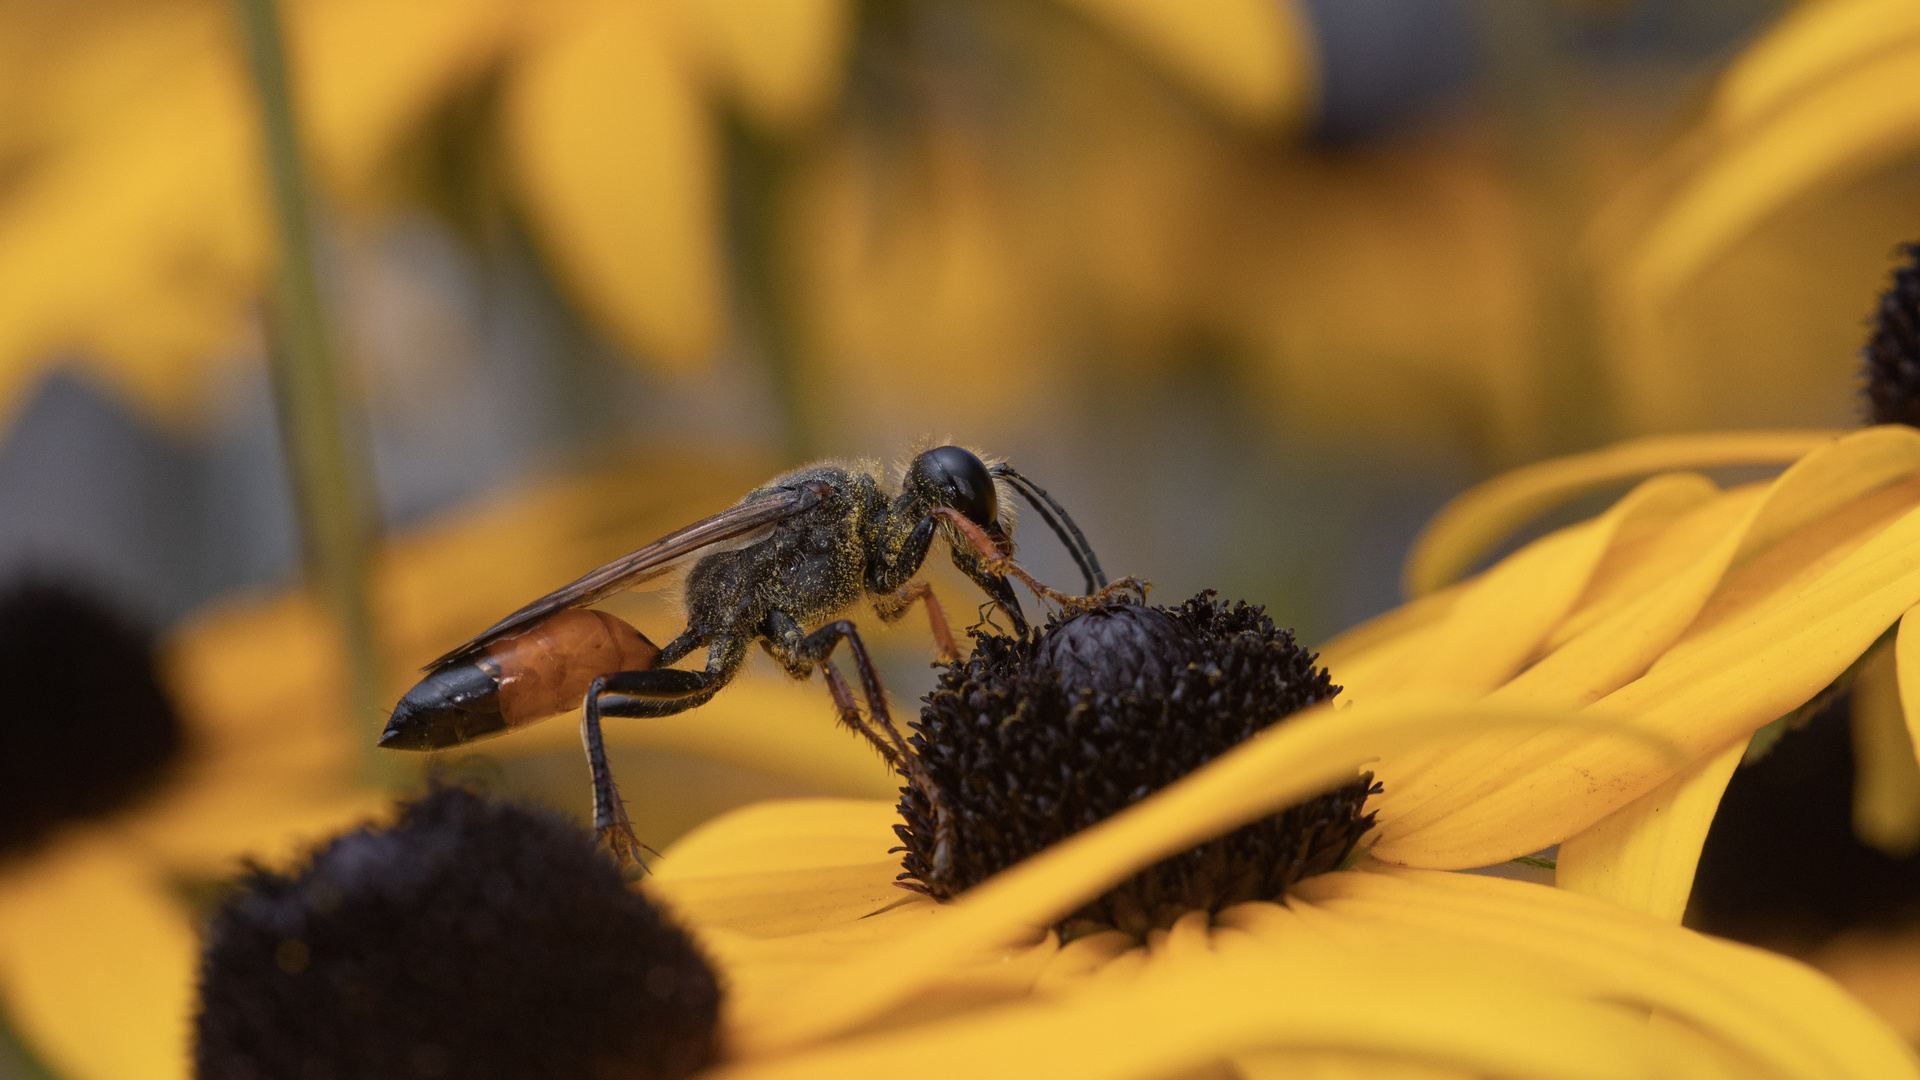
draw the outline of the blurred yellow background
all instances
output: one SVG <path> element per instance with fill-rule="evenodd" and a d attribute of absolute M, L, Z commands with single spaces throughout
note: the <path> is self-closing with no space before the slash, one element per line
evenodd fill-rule
<path fill-rule="evenodd" d="M 404 692 L 414 667 L 536 594 L 733 500 L 777 471 L 823 455 L 895 460 L 918 439 L 953 440 L 1010 458 L 1070 507 L 1109 570 L 1152 580 L 1166 603 L 1215 587 L 1320 641 L 1398 602 L 1399 562 L 1418 527 L 1451 495 L 1504 468 L 1636 434 L 1756 427 L 1843 427 L 1856 423 L 1856 352 L 1900 242 L 1920 238 L 1920 10 L 1907 0 L 408 0 L 280 0 L 293 126 L 311 191 L 312 262 L 345 405 L 337 422 L 374 528 L 365 578 L 382 700 Z M 268 180 L 271 157 L 241 15 L 260 0 L 0 0 L 0 571 L 80 580 L 168 635 L 164 655 L 189 721 L 235 731 L 309 713 L 328 735 L 300 762 L 342 793 L 359 790 L 373 717 L 353 701 L 329 604 L 300 589 L 303 528 L 280 431 L 303 407 L 269 376 L 290 327 L 274 298 L 289 245 Z M 643 837 L 658 846 L 721 808 L 772 794 L 888 791 L 876 760 L 833 726 L 824 693 L 753 667 L 745 685 L 675 725 L 616 725 Z M 443 765 L 584 814 L 587 796 L 570 720 L 560 719 Z M 930 684 L 927 639 L 911 622 L 876 636 L 894 697 L 908 703 Z M 1077 579 L 1051 538 L 1028 531 L 1022 556 L 1045 581 Z M 660 642 L 678 628 L 657 594 L 616 608 Z M 932 574 L 956 619 L 974 610 L 972 587 L 945 571 Z"/>

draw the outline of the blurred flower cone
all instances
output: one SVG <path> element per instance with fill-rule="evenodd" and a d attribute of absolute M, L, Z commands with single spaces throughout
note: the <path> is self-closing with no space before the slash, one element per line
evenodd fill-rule
<path fill-rule="evenodd" d="M 1857 297 L 1870 293 L 1895 257 L 1896 243 L 1920 232 L 1920 13 L 1898 0 L 1817 0 L 1795 6 L 1724 71 L 1691 127 L 1610 203 L 1589 238 L 1612 339 L 1609 355 L 1631 430 L 1845 423 L 1853 356 L 1860 336 Z"/>
<path fill-rule="evenodd" d="M 882 802 L 822 801 L 761 804 L 718 819 L 676 844 L 645 887 L 687 923 L 728 979 L 726 1077 L 871 1075 L 906 1057 L 933 1073 L 1136 1077 L 1242 1075 L 1624 1077 L 1666 1075 L 1904 1076 L 1916 1073 L 1912 1052 L 1855 1001 L 1798 963 L 1677 928 L 1655 918 L 1541 886 L 1368 864 L 1302 881 L 1286 899 L 1190 913 L 1144 941 L 1113 929 L 1062 942 L 1050 924 L 1155 861 L 1352 777 L 1356 762 L 1374 751 L 1430 738 L 1438 728 L 1551 730 L 1566 719 L 1547 713 L 1405 701 L 1386 707 L 1320 708 L 1293 718 L 1121 813 L 942 904 L 892 888 L 899 862 L 887 855 L 894 809 Z"/>

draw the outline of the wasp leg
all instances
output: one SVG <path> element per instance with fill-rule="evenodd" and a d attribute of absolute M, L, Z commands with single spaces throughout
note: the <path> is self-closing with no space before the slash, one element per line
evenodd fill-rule
<path fill-rule="evenodd" d="M 874 602 L 875 611 L 884 622 L 893 622 L 902 617 L 915 601 L 924 601 L 932 632 L 935 639 L 939 659 L 950 664 L 958 661 L 960 655 L 956 647 L 951 629 L 943 610 L 928 582 L 922 580 L 910 582 L 895 592 L 876 598 Z"/>
<path fill-rule="evenodd" d="M 873 725 L 889 735 L 898 752 L 903 772 L 910 772 L 928 794 L 935 812 L 935 868 L 941 874 L 950 869 L 951 852 L 954 845 L 954 825 L 938 787 L 926 772 L 923 764 L 901 737 L 891 718 L 877 672 L 853 622 L 840 620 L 828 624 L 802 640 L 794 651 L 797 659 L 819 664 L 826 670 L 830 688 L 840 677 L 828 657 L 841 640 L 846 641 L 862 683 Z M 850 692 L 845 703 L 852 706 Z"/>
<path fill-rule="evenodd" d="M 871 744 L 891 767 L 897 769 L 904 766 L 900 755 L 905 749 L 897 733 L 888 726 L 888 738 L 883 738 L 863 717 L 845 680 L 830 662 L 805 659 L 799 653 L 807 637 L 799 623 L 783 611 L 776 609 L 769 613 L 761 640 L 762 648 L 792 677 L 798 680 L 809 679 L 815 666 L 820 666 L 842 723 Z"/>
<path fill-rule="evenodd" d="M 612 851 L 623 867 L 646 866 L 639 852 L 652 850 L 637 839 L 608 764 L 601 725 L 601 716 L 654 717 L 674 714 L 705 703 L 734 676 L 746 654 L 746 641 L 727 635 L 711 642 L 707 670 L 693 671 L 665 668 L 611 673 L 595 678 L 584 699 L 581 731 L 592 782 L 595 833 Z M 683 655 L 690 649 L 683 637 L 671 644 Z"/>
<path fill-rule="evenodd" d="M 1038 581 L 1008 555 L 1003 553 L 992 539 L 977 525 L 957 511 L 947 507 L 936 507 L 931 513 L 947 519 L 977 552 L 986 573 L 1000 577 L 1013 577 L 1024 583 L 1038 596 L 1066 607 L 1086 609 L 1100 606 L 1122 591 L 1135 592 L 1143 602 L 1151 584 L 1131 576 L 1116 581 L 1087 596 L 1077 596 L 1059 591 Z"/>

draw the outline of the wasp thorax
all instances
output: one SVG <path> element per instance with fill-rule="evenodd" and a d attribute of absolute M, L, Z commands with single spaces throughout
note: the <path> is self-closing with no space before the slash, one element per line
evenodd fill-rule
<path fill-rule="evenodd" d="M 1873 320 L 1874 330 L 1863 352 L 1866 385 L 1863 391 L 1870 423 L 1899 423 L 1920 427 L 1920 244 L 1907 244 L 1903 249 L 1907 261 L 1895 271 L 1890 287 L 1883 293 Z"/>
<path fill-rule="evenodd" d="M 0 855 L 29 848 L 64 823 L 105 814 L 129 805 L 160 782 L 183 742 L 182 731 L 155 669 L 151 638 L 103 604 L 73 589 L 48 582 L 16 586 L 0 595 L 0 681 L 10 698 L 0 720 L 6 751 L 0 754 Z"/>
<path fill-rule="evenodd" d="M 711 1060 L 720 995 L 713 975 L 691 941 L 622 880 L 588 835 L 553 813 L 490 801 L 456 788 L 442 788 L 406 808 L 394 829 L 361 829 L 335 839 L 295 876 L 254 872 L 213 918 L 203 959 L 195 1057 L 199 1080 L 277 1077 L 442 1077 L 469 1080 L 603 1077 L 679 1080 Z"/>
<path fill-rule="evenodd" d="M 1152 794 L 1294 712 L 1338 694 L 1325 671 L 1257 606 L 1220 604 L 1205 592 L 1175 609 L 1120 603 L 1055 618 L 1033 639 L 979 635 L 972 656 L 945 672 L 913 726 L 920 767 L 909 771 L 901 803 L 904 874 L 945 899 Z M 1192 910 L 1215 910 L 1247 900 L 1278 898 L 1294 881 L 1338 867 L 1372 823 L 1362 806 L 1374 787 L 1368 774 L 1351 783 L 1152 866 L 1074 914 L 1068 926 L 1105 925 L 1140 934 Z M 948 850 L 936 852 L 936 801 L 954 825 Z"/>

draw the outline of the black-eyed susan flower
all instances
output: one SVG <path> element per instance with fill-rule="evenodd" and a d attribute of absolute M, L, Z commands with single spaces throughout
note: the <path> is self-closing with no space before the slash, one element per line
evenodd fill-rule
<path fill-rule="evenodd" d="M 555 813 L 487 800 L 458 788 L 441 787 L 402 807 L 392 828 L 362 828 L 333 839 L 293 876 L 258 870 L 243 879 L 210 920 L 202 962 L 193 1060 L 199 1080 L 253 1080 L 264 1077 L 452 1077 L 509 1080 L 592 1077 L 680 1080 L 711 1060 L 720 992 L 713 973 L 692 943 L 641 896 L 629 890 L 587 833 Z"/>
<path fill-rule="evenodd" d="M 1364 863 L 1335 870 L 1368 824 L 1361 759 L 1444 732 L 1618 726 L 1502 706 L 1419 700 L 1335 708 L 1326 674 L 1255 612 L 1198 599 L 1176 610 L 1109 608 L 1054 622 L 1036 642 L 982 642 L 985 654 L 947 672 L 915 730 L 922 765 L 904 764 L 903 824 L 886 804 L 848 801 L 764 804 L 713 822 L 672 848 L 647 887 L 686 921 L 728 978 L 723 1076 L 866 1076 L 908 1059 L 939 1075 L 1189 1076 L 1220 1075 L 1655 1076 L 1665 1075 L 1902 1076 L 1915 1074 L 1913 1054 L 1846 995 L 1795 962 L 1703 937 L 1644 914 L 1537 885 Z M 931 893 L 987 870 L 992 873 L 947 903 L 894 889 L 899 864 L 885 854 L 889 824 L 905 841 L 908 875 Z M 1232 748 L 1218 733 L 1238 727 L 1251 735 Z M 1120 812 L 1075 832 L 1108 805 Z"/>
<path fill-rule="evenodd" d="M 844 0 L 790 2 L 426 0 L 401 7 L 363 0 L 283 0 L 297 100 L 320 185 L 350 212 L 384 209 L 410 196 L 407 160 L 430 154 L 426 132 L 452 109 L 482 119 L 490 147 L 483 156 L 574 301 L 600 327 L 647 361 L 686 371 L 701 364 L 721 341 L 726 313 L 723 153 L 729 115 L 776 140 L 802 131 L 838 96 L 857 11 Z M 145 4 L 92 0 L 63 6 L 12 5 L 0 12 L 0 158 L 11 179 L 0 201 L 0 414 L 10 408 L 44 368 L 74 350 L 120 391 L 171 416 L 190 411 L 201 391 L 199 372 L 229 350 L 252 299 L 261 292 L 273 245 L 259 170 L 258 132 L 230 5 L 214 0 Z M 1215 108 L 1245 123 L 1289 126 L 1308 110 L 1313 72 L 1301 14 L 1291 5 L 1232 0 L 1179 3 L 1070 0 L 1069 7 L 1135 48 Z"/>
<path fill-rule="evenodd" d="M 236 726 L 217 713 L 189 707 L 176 714 L 154 665 L 151 642 L 108 609 L 65 587 L 36 583 L 0 596 L 0 667 L 9 697 L 0 812 L 0 1004 L 34 1052 L 71 1080 L 183 1077 L 195 946 L 191 899 L 196 887 L 231 872 L 233 856 L 245 849 L 273 853 L 368 813 L 374 806 L 338 779 L 353 750 L 347 734 L 291 716 L 271 731 Z"/>

